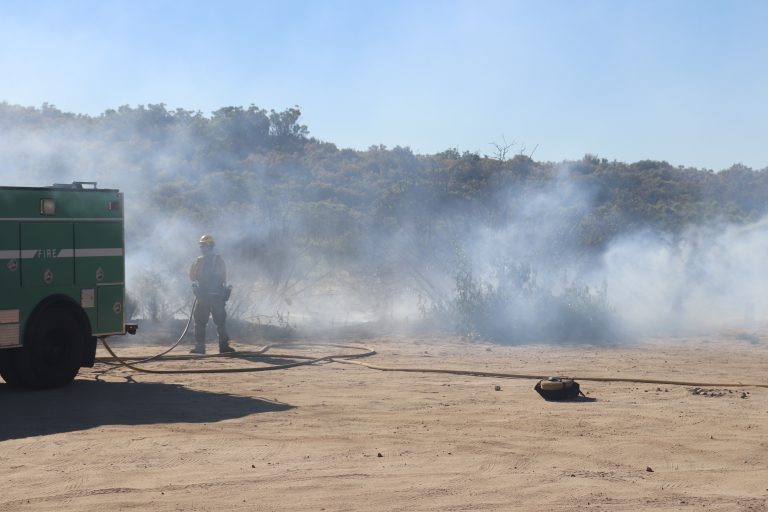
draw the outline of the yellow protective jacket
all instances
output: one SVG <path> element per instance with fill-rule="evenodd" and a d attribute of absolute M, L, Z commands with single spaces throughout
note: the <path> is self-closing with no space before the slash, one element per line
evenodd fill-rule
<path fill-rule="evenodd" d="M 226 267 L 223 259 L 218 254 L 210 255 L 211 261 L 207 261 L 205 256 L 198 256 L 190 268 L 189 274 L 191 281 L 197 281 L 202 289 L 207 292 L 212 292 L 217 291 L 223 286 L 226 281 Z"/>

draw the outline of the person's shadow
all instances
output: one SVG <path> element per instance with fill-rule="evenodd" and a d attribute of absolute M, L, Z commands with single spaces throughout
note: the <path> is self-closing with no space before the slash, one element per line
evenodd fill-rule
<path fill-rule="evenodd" d="M 0 382 L 0 407 L 2 414 L 0 425 L 0 441 L 34 436 L 77 431 L 105 425 L 140 425 L 183 422 L 194 423 L 214 422 L 268 412 L 286 411 L 295 407 L 288 404 L 257 398 L 195 390 L 176 384 L 124 382 L 111 382 L 76 380 L 69 386 L 57 389 L 38 391 L 21 390 Z"/>

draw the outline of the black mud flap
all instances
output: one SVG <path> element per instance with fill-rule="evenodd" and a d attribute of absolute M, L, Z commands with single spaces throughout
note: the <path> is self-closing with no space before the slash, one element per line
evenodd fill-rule
<path fill-rule="evenodd" d="M 81 367 L 93 367 L 95 362 L 95 356 L 97 343 L 97 339 L 95 336 L 91 336 L 84 339 Z"/>

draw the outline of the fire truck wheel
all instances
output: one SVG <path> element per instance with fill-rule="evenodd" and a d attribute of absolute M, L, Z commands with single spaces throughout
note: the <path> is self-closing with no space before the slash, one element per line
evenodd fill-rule
<path fill-rule="evenodd" d="M 71 383 L 79 370 L 86 334 L 79 320 L 75 306 L 58 302 L 36 311 L 28 323 L 24 346 L 16 353 L 15 363 L 20 379 L 25 386 L 35 388 L 50 388 L 63 386 Z"/>
<path fill-rule="evenodd" d="M 0 352 L 0 375 L 6 383 L 11 386 L 17 386 L 22 383 L 15 366 L 14 359 L 14 354 L 19 349 L 5 349 Z"/>

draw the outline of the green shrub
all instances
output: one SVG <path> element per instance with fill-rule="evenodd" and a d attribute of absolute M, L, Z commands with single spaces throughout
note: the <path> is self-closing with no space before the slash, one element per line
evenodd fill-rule
<path fill-rule="evenodd" d="M 614 313 L 608 304 L 606 289 L 597 290 L 576 282 L 565 282 L 559 292 L 538 283 L 536 272 L 528 263 L 512 263 L 498 266 L 490 277 L 484 280 L 478 279 L 471 270 L 463 268 L 454 276 L 455 288 L 453 298 L 445 304 L 435 306 L 424 312 L 435 320 L 450 326 L 457 332 L 468 337 L 508 344 L 539 342 L 580 343 L 605 343 L 616 337 L 617 329 Z"/>

